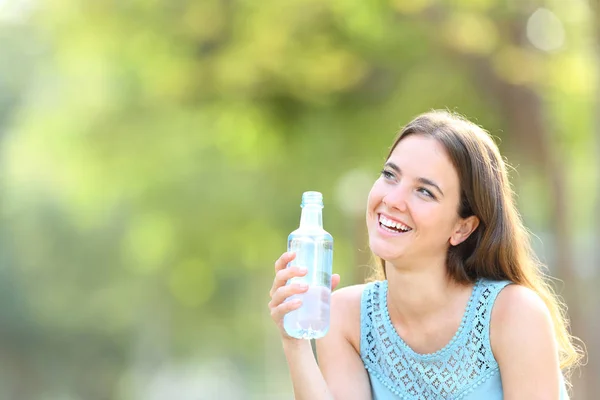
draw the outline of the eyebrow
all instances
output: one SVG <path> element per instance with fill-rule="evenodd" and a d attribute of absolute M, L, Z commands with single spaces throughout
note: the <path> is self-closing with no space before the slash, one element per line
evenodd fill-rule
<path fill-rule="evenodd" d="M 417 181 L 425 185 L 427 185 L 433 187 L 443 196 L 444 196 L 444 194 L 440 187 L 433 181 L 427 178 L 422 177 L 418 177 Z M 390 168 L 397 172 L 398 174 L 402 175 L 402 172 L 400 168 L 395 164 L 391 162 L 386 162 L 385 166 Z"/>

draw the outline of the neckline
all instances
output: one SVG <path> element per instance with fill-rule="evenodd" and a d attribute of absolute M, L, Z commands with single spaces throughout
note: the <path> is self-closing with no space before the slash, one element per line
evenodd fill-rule
<path fill-rule="evenodd" d="M 388 280 L 383 281 L 383 292 L 380 298 L 381 303 L 381 308 L 384 314 L 384 324 L 390 338 L 394 338 L 408 353 L 415 357 L 424 359 L 433 358 L 449 350 L 453 345 L 461 336 L 465 330 L 465 326 L 472 313 L 471 311 L 475 296 L 481 283 L 481 279 L 478 279 L 475 283 L 462 317 L 460 325 L 450 341 L 443 348 L 431 353 L 418 353 L 411 348 L 398 333 L 392 323 L 390 318 L 387 299 L 388 287 Z"/>

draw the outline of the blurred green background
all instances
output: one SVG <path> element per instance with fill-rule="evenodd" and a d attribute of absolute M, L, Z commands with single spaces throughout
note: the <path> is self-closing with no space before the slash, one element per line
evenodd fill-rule
<path fill-rule="evenodd" d="M 302 191 L 319 190 L 325 195 L 324 223 L 335 239 L 334 270 L 342 275 L 342 286 L 362 282 L 368 271 L 369 255 L 363 216 L 367 193 L 399 128 L 417 114 L 439 107 L 460 112 L 491 131 L 514 169 L 511 173 L 522 215 L 534 235 L 535 248 L 557 278 L 556 287 L 568 303 L 574 334 L 584 339 L 590 355 L 587 365 L 574 373 L 574 400 L 600 397 L 600 297 L 597 288 L 600 283 L 600 25 L 596 0 L 161 0 L 86 1 L 80 0 L 0 0 L 0 399 L 52 400 L 293 399 L 280 341 L 267 309 L 275 259 L 285 250 L 287 234 L 298 226 Z"/>

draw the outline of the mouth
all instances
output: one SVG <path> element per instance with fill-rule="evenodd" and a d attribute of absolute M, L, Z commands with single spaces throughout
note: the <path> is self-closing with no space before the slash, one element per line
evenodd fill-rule
<path fill-rule="evenodd" d="M 411 227 L 403 223 L 385 216 L 381 214 L 378 214 L 379 218 L 378 222 L 381 229 L 390 233 L 396 233 L 394 234 L 410 232 L 412 229 Z"/>

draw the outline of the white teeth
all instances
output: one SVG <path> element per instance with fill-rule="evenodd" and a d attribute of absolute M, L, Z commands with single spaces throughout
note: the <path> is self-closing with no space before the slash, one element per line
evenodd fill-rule
<path fill-rule="evenodd" d="M 380 219 L 379 220 L 381 224 L 387 227 L 398 229 L 403 231 L 407 231 L 411 230 L 411 228 L 401 223 L 393 221 L 388 219 L 382 215 L 380 215 Z"/>

